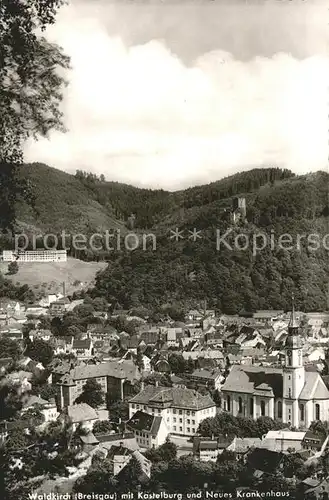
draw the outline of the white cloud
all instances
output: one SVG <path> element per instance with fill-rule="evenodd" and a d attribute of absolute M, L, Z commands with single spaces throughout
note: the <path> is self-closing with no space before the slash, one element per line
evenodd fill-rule
<path fill-rule="evenodd" d="M 61 44 L 72 59 L 72 69 L 69 74 L 70 83 L 63 103 L 68 134 L 51 133 L 50 139 L 28 144 L 26 151 L 26 161 L 41 161 L 70 172 L 80 168 L 104 174 L 108 179 L 119 180 L 137 185 L 158 186 L 170 189 L 201 182 L 208 182 L 242 169 L 265 164 L 276 164 L 300 172 L 327 168 L 328 153 L 328 60 L 321 55 L 298 60 L 286 54 L 280 53 L 270 58 L 256 57 L 248 61 L 239 61 L 227 52 L 213 51 L 199 57 L 188 67 L 159 39 L 140 45 L 127 47 L 120 37 L 109 35 L 99 17 L 79 17 L 71 7 L 49 33 L 49 37 Z"/>

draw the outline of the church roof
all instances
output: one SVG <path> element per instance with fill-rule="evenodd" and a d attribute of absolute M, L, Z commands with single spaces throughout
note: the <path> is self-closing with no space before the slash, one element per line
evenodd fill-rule
<path fill-rule="evenodd" d="M 278 397 L 282 397 L 283 389 L 283 384 L 282 369 L 278 369 L 270 367 L 262 367 L 250 366 L 234 365 L 231 370 L 222 388 L 222 391 L 229 391 L 264 395 Z"/>
<path fill-rule="evenodd" d="M 240 365 L 234 365 L 231 370 L 225 382 L 222 387 L 222 391 L 247 393 L 255 395 L 260 395 L 270 397 L 281 398 L 283 395 L 283 369 L 277 368 Z M 314 399 L 318 400 L 325 399 L 329 399 L 329 391 L 324 381 L 319 373 L 305 370 L 305 384 L 298 399 L 305 400 L 310 400 Z"/>
<path fill-rule="evenodd" d="M 290 318 L 288 326 L 288 336 L 286 340 L 285 345 L 287 347 L 297 348 L 302 347 L 302 343 L 301 339 L 299 335 L 299 324 L 296 318 L 295 312 L 294 301 L 294 297 L 292 297 L 292 309 Z"/>

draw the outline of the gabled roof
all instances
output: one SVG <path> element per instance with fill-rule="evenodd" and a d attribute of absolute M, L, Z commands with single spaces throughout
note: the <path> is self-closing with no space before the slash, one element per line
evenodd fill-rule
<path fill-rule="evenodd" d="M 131 403 L 156 405 L 159 404 L 168 404 L 172 407 L 179 408 L 185 408 L 195 410 L 207 408 L 215 406 L 215 404 L 209 395 L 203 396 L 198 392 L 190 389 L 179 387 L 166 388 L 164 387 L 158 387 L 149 385 L 145 387 L 145 389 L 135 396 L 129 401 Z"/>
<path fill-rule="evenodd" d="M 88 421 L 92 420 L 96 420 L 98 419 L 98 415 L 95 409 L 94 409 L 89 405 L 85 403 L 79 403 L 81 404 L 71 405 L 67 407 L 67 414 L 70 419 L 71 419 L 72 423 L 76 423 Z"/>
<path fill-rule="evenodd" d="M 110 376 L 121 379 L 126 379 L 132 381 L 140 378 L 140 374 L 138 368 L 129 362 L 124 362 L 118 363 L 118 361 L 109 361 L 111 362 L 96 364 L 98 365 L 91 365 L 79 366 L 73 369 L 69 374 L 70 380 L 84 380 L 84 379 L 101 377 Z"/>
<path fill-rule="evenodd" d="M 133 430 L 136 430 L 149 433 L 155 438 L 159 431 L 162 421 L 162 417 L 158 416 L 150 415 L 141 411 L 137 411 L 131 418 L 127 423 L 127 426 Z"/>
<path fill-rule="evenodd" d="M 227 391 L 247 393 L 252 394 L 263 393 L 263 391 L 272 392 L 275 397 L 282 397 L 283 387 L 283 374 L 282 369 L 278 369 L 270 367 L 262 367 L 242 365 L 233 365 L 231 370 L 222 388 L 222 391 Z"/>

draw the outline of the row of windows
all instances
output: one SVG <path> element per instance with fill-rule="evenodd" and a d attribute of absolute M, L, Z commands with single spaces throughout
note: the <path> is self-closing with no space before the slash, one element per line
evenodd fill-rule
<path fill-rule="evenodd" d="M 136 436 L 139 436 L 143 438 L 148 438 L 148 435 L 145 433 L 138 431 L 136 431 Z"/>
<path fill-rule="evenodd" d="M 299 407 L 300 415 L 300 419 L 302 422 L 305 421 L 305 404 L 300 403 Z M 266 416 L 266 402 L 263 400 L 261 400 L 260 403 L 261 416 Z M 282 417 L 282 402 L 278 400 L 277 407 L 277 417 L 281 419 Z M 238 399 L 238 412 L 242 414 L 244 410 L 242 398 L 240 396 Z M 320 405 L 316 403 L 315 408 L 315 420 L 320 420 Z M 253 415 L 253 407 L 254 401 L 251 397 L 249 401 L 250 405 L 249 412 L 250 410 L 250 415 Z M 231 399 L 229 395 L 227 397 L 227 410 L 231 412 Z"/>
<path fill-rule="evenodd" d="M 145 405 L 141 405 L 132 403 L 132 409 L 142 410 L 146 410 L 147 408 L 147 406 Z M 153 413 L 161 414 L 162 410 L 158 408 L 159 409 L 155 409 L 153 408 L 149 410 Z M 173 409 L 173 414 L 176 414 L 183 415 L 183 410 L 179 410 Z M 195 416 L 195 411 L 191 411 L 187 410 L 186 413 L 186 415 L 190 415 Z M 167 409 L 167 413 L 170 413 L 170 409 Z M 209 409 L 207 409 L 207 413 L 209 413 Z M 206 410 L 203 411 L 206 413 Z"/>
<path fill-rule="evenodd" d="M 187 427 L 187 433 L 190 433 L 195 434 L 195 428 L 193 428 Z M 177 426 L 173 426 L 173 430 L 175 433 L 178 429 L 177 428 Z M 180 425 L 179 430 L 179 432 L 183 432 L 183 429 Z"/>

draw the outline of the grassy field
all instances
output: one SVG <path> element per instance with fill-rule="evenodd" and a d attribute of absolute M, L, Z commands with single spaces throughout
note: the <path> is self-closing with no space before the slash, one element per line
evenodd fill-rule
<path fill-rule="evenodd" d="M 66 293 L 70 294 L 76 291 L 90 287 L 93 283 L 97 272 L 105 268 L 107 264 L 103 262 L 86 262 L 69 257 L 67 262 L 55 263 L 48 262 L 44 263 L 31 263 L 25 262 L 19 264 L 19 270 L 17 274 L 11 276 L 7 275 L 8 263 L 0 263 L 0 272 L 15 283 L 29 285 L 37 294 L 42 292 L 47 293 L 55 293 L 62 292 L 63 288 L 63 283 L 65 281 Z"/>

